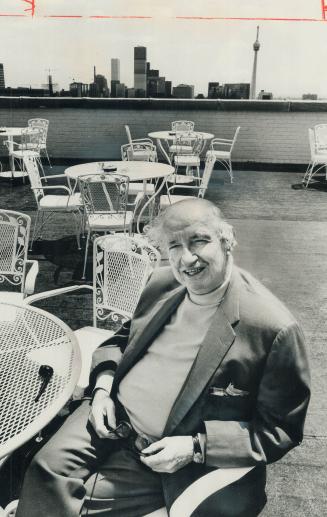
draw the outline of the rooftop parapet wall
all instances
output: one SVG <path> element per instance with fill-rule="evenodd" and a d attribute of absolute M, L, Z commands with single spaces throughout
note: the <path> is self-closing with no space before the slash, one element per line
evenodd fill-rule
<path fill-rule="evenodd" d="M 190 100 L 168 99 L 124 99 L 58 98 L 0 97 L 0 126 L 26 126 L 29 118 L 49 118 L 48 151 L 54 159 L 79 159 L 88 160 L 120 158 L 120 146 L 127 141 L 124 126 L 129 124 L 133 138 L 141 138 L 153 131 L 169 129 L 173 120 L 187 119 L 194 121 L 196 130 L 210 132 L 219 137 L 231 138 L 238 124 L 241 128 L 233 156 L 234 161 L 245 163 L 300 164 L 308 163 L 309 159 L 308 128 L 320 123 L 327 123 L 327 102 L 315 101 L 260 101 L 238 100 Z M 6 156 L 6 147 L 0 146 L 0 156 Z"/>

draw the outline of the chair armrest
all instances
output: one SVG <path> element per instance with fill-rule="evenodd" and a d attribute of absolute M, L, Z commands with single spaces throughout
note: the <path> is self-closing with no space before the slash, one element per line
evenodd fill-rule
<path fill-rule="evenodd" d="M 141 138 L 139 139 L 132 139 L 132 144 L 135 143 L 152 143 L 150 144 L 154 145 L 152 140 L 149 138 Z"/>
<path fill-rule="evenodd" d="M 39 271 L 39 266 L 38 261 L 34 260 L 27 260 L 26 263 L 31 265 L 31 267 L 28 272 L 26 276 L 25 281 L 24 293 L 28 295 L 30 295 L 34 293 L 36 279 Z"/>
<path fill-rule="evenodd" d="M 195 190 L 193 189 L 199 190 L 201 187 L 201 185 L 193 185 L 177 184 L 178 183 L 171 185 L 167 190 L 168 195 L 170 195 L 170 191 L 172 191 L 178 188 L 183 189 L 190 189 Z M 198 179 L 196 178 L 195 178 L 193 179 Z"/>
<path fill-rule="evenodd" d="M 81 285 L 69 286 L 52 290 L 46 291 L 29 296 L 24 299 L 24 303 L 29 305 L 41 300 L 54 297 L 57 296 L 82 289 L 87 289 L 92 291 L 93 293 L 93 286 L 91 286 L 87 284 L 85 284 Z"/>
<path fill-rule="evenodd" d="M 204 500 L 211 495 L 236 481 L 241 478 L 255 467 L 245 467 L 243 468 L 223 468 L 217 469 L 199 478 L 185 489 L 174 502 L 169 513 L 170 517 L 189 517 Z"/>
<path fill-rule="evenodd" d="M 70 195 L 72 194 L 71 190 L 66 186 L 61 185 L 51 186 L 43 186 L 43 185 L 39 187 L 31 187 L 32 190 L 41 190 L 39 189 L 46 190 L 65 190 Z"/>
<path fill-rule="evenodd" d="M 67 179 L 68 178 L 66 174 L 56 174 L 58 175 L 43 176 L 45 177 L 41 176 L 41 180 L 43 181 L 44 179 L 45 181 L 56 178 L 63 178 Z"/>

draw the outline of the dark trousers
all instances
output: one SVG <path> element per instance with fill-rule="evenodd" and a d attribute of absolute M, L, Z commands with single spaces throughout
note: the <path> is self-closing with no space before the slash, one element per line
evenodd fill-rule
<path fill-rule="evenodd" d="M 16 517 L 77 517 L 82 511 L 82 515 L 120 517 L 137 517 L 153 511 L 164 505 L 160 476 L 143 465 L 135 452 L 124 447 L 120 441 L 99 439 L 88 421 L 90 409 L 89 401 L 84 401 L 66 421 L 53 437 L 34 457 L 26 473 Z"/>

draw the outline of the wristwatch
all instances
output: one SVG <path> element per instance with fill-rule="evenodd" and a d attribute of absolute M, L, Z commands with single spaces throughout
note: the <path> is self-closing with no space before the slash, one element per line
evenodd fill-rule
<path fill-rule="evenodd" d="M 199 435 L 197 434 L 193 436 L 192 435 L 193 445 L 193 462 L 198 463 L 204 463 L 204 458 L 200 443 Z"/>

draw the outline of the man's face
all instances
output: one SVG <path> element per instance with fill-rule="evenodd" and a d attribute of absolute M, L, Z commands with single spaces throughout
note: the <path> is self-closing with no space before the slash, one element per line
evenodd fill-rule
<path fill-rule="evenodd" d="M 214 227 L 214 223 L 210 222 L 210 218 L 207 213 L 192 213 L 192 215 L 187 215 L 175 216 L 173 221 L 166 224 L 166 239 L 168 250 L 169 260 L 174 274 L 177 280 L 188 289 L 189 292 L 196 294 L 206 294 L 220 286 L 224 280 L 226 264 L 226 253 L 223 248 L 220 240 Z"/>

